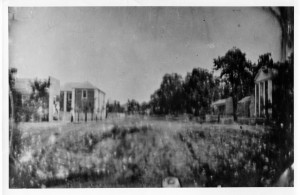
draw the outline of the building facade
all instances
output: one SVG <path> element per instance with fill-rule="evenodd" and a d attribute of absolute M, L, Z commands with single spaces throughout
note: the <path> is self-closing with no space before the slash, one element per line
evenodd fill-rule
<path fill-rule="evenodd" d="M 104 119 L 106 114 L 105 101 L 105 93 L 87 81 L 82 83 L 66 83 L 62 88 L 60 92 L 60 101 L 61 115 L 61 119 L 67 121 L 76 121 L 99 120 Z"/>
<path fill-rule="evenodd" d="M 16 105 L 20 107 L 20 120 L 25 122 L 29 121 L 34 122 L 59 120 L 68 121 L 100 120 L 105 118 L 106 114 L 105 97 L 105 93 L 90 83 L 89 82 L 75 83 L 67 83 L 61 89 L 59 80 L 50 76 L 49 78 L 44 80 L 17 78 L 15 81 L 15 89 L 17 92 Z M 37 95 L 38 90 L 34 90 L 34 85 L 39 83 L 41 85 L 47 85 L 45 88 L 45 93 Z"/>
<path fill-rule="evenodd" d="M 230 98 L 222 99 L 218 100 L 212 103 L 211 105 L 212 109 L 212 113 L 216 115 L 225 116 L 232 115 L 233 113 L 233 106 L 232 97 L 228 97 Z"/>
<path fill-rule="evenodd" d="M 275 70 L 268 68 L 261 68 L 255 78 L 255 109 L 254 113 L 255 117 L 267 118 L 272 117 L 273 87 L 273 79 L 275 74 L 276 74 Z"/>

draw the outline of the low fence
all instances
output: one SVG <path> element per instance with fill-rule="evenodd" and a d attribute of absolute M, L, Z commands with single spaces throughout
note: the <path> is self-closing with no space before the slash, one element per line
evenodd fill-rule
<path fill-rule="evenodd" d="M 124 119 L 126 115 L 124 114 L 126 113 L 107 113 L 107 114 L 106 118 L 109 119 Z"/>
<path fill-rule="evenodd" d="M 233 116 L 229 115 L 205 115 L 205 122 L 214 123 L 228 124 L 232 124 L 234 121 L 234 120 Z"/>
<path fill-rule="evenodd" d="M 59 118 L 63 121 L 75 122 L 86 121 L 96 121 L 104 119 L 100 114 L 96 113 L 91 113 L 77 112 L 73 117 L 71 112 L 60 112 Z"/>
<path fill-rule="evenodd" d="M 230 124 L 234 123 L 234 120 L 233 116 L 223 115 L 206 115 L 205 118 L 205 122 L 214 123 L 226 124 Z M 237 122 L 237 123 L 241 124 L 250 125 L 257 125 L 255 124 L 261 125 L 265 123 L 266 121 L 266 119 L 265 118 L 243 117 L 239 117 L 238 115 Z"/>

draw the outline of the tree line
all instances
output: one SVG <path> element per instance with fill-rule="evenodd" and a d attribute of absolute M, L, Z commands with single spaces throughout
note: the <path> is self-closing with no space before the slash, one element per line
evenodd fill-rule
<path fill-rule="evenodd" d="M 233 114 L 234 120 L 237 120 L 237 105 L 239 100 L 246 96 L 253 95 L 255 87 L 255 77 L 260 69 L 275 69 L 277 73 L 273 79 L 273 85 L 275 86 L 273 90 L 273 118 L 278 121 L 288 121 L 293 115 L 293 77 L 293 63 L 293 53 L 289 59 L 284 62 L 273 62 L 271 54 L 267 53 L 259 56 L 257 63 L 252 63 L 240 49 L 234 47 L 227 51 L 225 55 L 213 59 L 213 70 L 211 71 L 201 68 L 195 68 L 184 77 L 176 73 L 168 73 L 163 76 L 160 86 L 151 96 L 149 105 L 153 114 L 165 115 L 170 114 L 175 115 L 185 113 L 197 116 L 203 116 L 210 112 L 210 106 L 213 101 L 225 98 L 232 97 L 233 103 Z M 214 71 L 220 71 L 220 76 L 214 76 Z"/>
<path fill-rule="evenodd" d="M 236 122 L 237 118 L 237 105 L 239 100 L 247 96 L 254 95 L 255 85 L 255 77 L 261 69 L 265 70 L 270 69 L 275 70 L 277 73 L 273 79 L 273 102 L 271 106 L 273 110 L 272 117 L 274 121 L 290 124 L 293 119 L 294 91 L 294 65 L 293 54 L 285 62 L 274 62 L 270 53 L 266 53 L 259 56 L 258 60 L 254 63 L 247 59 L 245 53 L 238 48 L 234 47 L 221 56 L 213 59 L 213 67 L 211 71 L 201 68 L 194 68 L 183 77 L 177 73 L 166 73 L 163 77 L 160 86 L 150 97 L 150 101 L 141 103 L 133 99 L 127 101 L 125 107 L 116 102 L 112 104 L 107 104 L 107 112 L 124 112 L 128 114 L 143 114 L 166 115 L 173 115 L 186 114 L 203 117 L 211 112 L 211 103 L 217 100 L 231 97 L 233 104 L 233 117 Z M 219 72 L 217 77 L 215 72 Z"/>

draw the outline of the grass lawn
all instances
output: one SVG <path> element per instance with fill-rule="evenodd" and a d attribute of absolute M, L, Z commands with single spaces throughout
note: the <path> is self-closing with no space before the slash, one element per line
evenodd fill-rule
<path fill-rule="evenodd" d="M 147 119 L 126 119 L 117 121 L 112 120 L 83 123 L 27 123 L 19 124 L 22 134 L 22 151 L 18 158 L 19 162 L 14 170 L 10 170 L 10 188 L 69 187 L 160 187 L 164 177 L 173 176 L 179 179 L 183 187 L 232 186 L 269 186 L 273 184 L 280 171 L 278 159 L 279 154 L 275 145 L 263 142 L 264 128 L 260 127 L 233 125 L 201 124 L 197 123 Z"/>

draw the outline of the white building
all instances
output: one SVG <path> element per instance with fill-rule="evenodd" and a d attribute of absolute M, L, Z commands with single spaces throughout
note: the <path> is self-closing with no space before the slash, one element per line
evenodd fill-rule
<path fill-rule="evenodd" d="M 276 72 L 274 69 L 266 68 L 261 68 L 255 78 L 255 110 L 254 114 L 256 117 L 260 117 L 264 118 L 268 116 L 270 117 L 272 116 L 272 112 L 273 86 L 273 79 Z"/>

